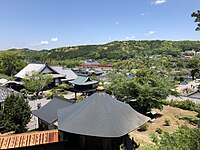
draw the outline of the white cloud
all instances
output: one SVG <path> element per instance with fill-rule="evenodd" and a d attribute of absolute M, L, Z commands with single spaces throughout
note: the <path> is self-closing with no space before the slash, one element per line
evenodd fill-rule
<path fill-rule="evenodd" d="M 55 38 L 51 38 L 50 41 L 53 42 L 57 42 L 58 41 L 58 37 L 53 37 Z"/>
<path fill-rule="evenodd" d="M 116 25 L 120 23 L 118 22 L 117 20 L 115 23 Z"/>
<path fill-rule="evenodd" d="M 47 41 L 42 41 L 38 44 L 41 45 L 48 45 L 50 43 Z"/>
<path fill-rule="evenodd" d="M 144 35 L 148 36 L 152 35 L 156 33 L 155 31 L 150 31 Z"/>
<path fill-rule="evenodd" d="M 166 0 L 154 0 L 152 3 L 152 4 L 157 5 L 163 4 L 164 3 L 168 1 Z"/>

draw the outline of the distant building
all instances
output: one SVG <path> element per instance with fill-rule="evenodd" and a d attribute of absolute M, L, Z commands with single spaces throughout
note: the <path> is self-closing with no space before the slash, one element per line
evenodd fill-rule
<path fill-rule="evenodd" d="M 75 73 L 70 69 L 63 69 L 62 67 L 56 66 L 52 66 L 54 67 L 47 65 L 49 64 L 39 63 L 33 63 L 29 64 L 14 76 L 14 77 L 17 81 L 21 81 L 25 76 L 28 73 L 30 73 L 34 71 L 38 73 L 45 74 L 49 74 L 53 76 L 53 85 L 56 86 L 57 86 L 63 82 L 75 79 L 77 77 Z"/>
<path fill-rule="evenodd" d="M 83 94 L 85 93 L 90 95 L 91 94 L 95 92 L 96 90 L 96 88 L 94 88 L 94 85 L 98 84 L 98 81 L 92 80 L 91 78 L 84 76 L 78 76 L 77 78 L 71 81 L 68 82 L 71 83 L 73 87 L 73 88 L 70 89 L 71 91 L 75 93 L 75 100 L 76 98 L 76 94 L 79 93 L 83 93 Z"/>
<path fill-rule="evenodd" d="M 104 69 L 102 70 L 112 68 L 112 64 L 101 64 L 98 62 L 94 60 L 90 60 L 92 59 L 85 61 L 84 62 L 84 63 L 79 65 L 82 67 L 90 68 L 94 68 L 98 67 Z"/>

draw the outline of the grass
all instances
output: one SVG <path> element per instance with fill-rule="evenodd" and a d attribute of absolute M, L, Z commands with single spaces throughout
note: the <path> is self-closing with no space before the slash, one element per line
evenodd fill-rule
<path fill-rule="evenodd" d="M 140 143 L 140 148 L 139 146 L 138 150 L 143 150 L 147 148 L 151 145 L 154 145 L 149 137 L 151 134 L 159 134 L 155 131 L 159 128 L 163 131 L 170 132 L 170 133 L 177 129 L 182 125 L 185 125 L 191 128 L 192 128 L 196 127 L 190 123 L 189 123 L 187 119 L 180 119 L 183 118 L 189 117 L 189 118 L 193 117 L 195 118 L 197 114 L 196 112 L 187 110 L 182 110 L 182 109 L 169 106 L 164 106 L 163 110 L 161 111 L 156 109 L 153 111 L 155 111 L 159 114 L 160 114 L 158 118 L 157 117 L 154 123 L 149 123 L 148 130 L 143 132 L 140 132 L 136 130 L 130 133 L 130 136 L 134 138 L 137 143 Z M 166 120 L 169 120 L 170 124 L 170 126 L 164 126 Z"/>

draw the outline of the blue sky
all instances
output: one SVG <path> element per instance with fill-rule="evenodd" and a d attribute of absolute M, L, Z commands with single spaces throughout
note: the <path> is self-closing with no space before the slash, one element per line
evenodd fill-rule
<path fill-rule="evenodd" d="M 12 48 L 22 48 L 24 47 L 32 49 L 49 49 L 57 47 L 91 44 L 101 44 L 116 40 L 152 40 L 156 39 L 169 40 L 200 40 L 200 32 L 195 31 L 196 24 L 191 16 L 192 12 L 200 9 L 200 0 L 0 0 L 0 50 Z"/>

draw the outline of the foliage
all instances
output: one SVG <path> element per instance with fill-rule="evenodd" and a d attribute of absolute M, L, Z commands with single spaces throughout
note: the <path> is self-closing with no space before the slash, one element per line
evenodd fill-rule
<path fill-rule="evenodd" d="M 181 108 L 182 109 L 194 111 L 198 112 L 200 109 L 200 104 L 197 104 L 193 102 L 190 100 L 186 100 L 182 101 L 174 100 L 172 101 L 164 100 L 161 102 L 165 105 L 169 105 L 175 107 Z"/>
<path fill-rule="evenodd" d="M 170 126 L 170 120 L 164 120 L 164 124 L 162 125 L 166 126 Z"/>
<path fill-rule="evenodd" d="M 58 89 L 67 90 L 69 89 L 69 85 L 67 84 L 60 84 L 59 86 L 58 84 Z"/>
<path fill-rule="evenodd" d="M 20 93 L 25 93 L 23 94 L 27 93 L 27 90 L 26 89 L 22 89 L 21 88 Z"/>
<path fill-rule="evenodd" d="M 54 95 L 53 92 L 47 92 L 46 94 L 45 92 L 45 97 L 48 99 L 52 99 Z"/>
<path fill-rule="evenodd" d="M 122 101 L 128 101 L 132 99 L 136 99 L 137 100 L 135 106 L 134 104 L 134 109 L 144 114 L 154 108 L 162 109 L 162 105 L 161 100 L 166 99 L 166 97 L 170 94 L 175 94 L 177 93 L 171 90 L 175 86 L 170 82 L 167 76 L 163 72 L 156 68 L 149 67 L 149 63 L 142 63 L 141 68 L 137 70 L 136 75 L 134 78 L 130 79 L 127 77 L 122 73 L 113 73 L 110 80 L 112 85 L 108 86 L 108 87 L 107 91 L 111 91 L 110 93 L 114 94 L 116 97 Z"/>
<path fill-rule="evenodd" d="M 14 131 L 17 133 L 25 132 L 26 130 L 26 126 L 30 120 L 31 118 L 31 111 L 30 106 L 29 106 L 27 101 L 23 100 L 25 99 L 19 95 L 13 94 L 12 94 L 6 98 L 4 102 L 4 108 L 1 113 L 1 117 L 3 126 L 5 127 L 5 131 L 4 132 Z"/>
<path fill-rule="evenodd" d="M 199 107 L 197 117 L 200 118 L 200 109 Z"/>
<path fill-rule="evenodd" d="M 191 16 L 194 17 L 195 17 L 195 22 L 199 23 L 197 25 L 197 26 L 196 30 L 199 31 L 200 29 L 200 10 L 197 10 L 197 12 L 193 12 Z"/>
<path fill-rule="evenodd" d="M 78 65 L 80 61 L 79 60 L 89 59 L 118 60 L 126 60 L 131 58 L 135 58 L 142 51 L 151 55 L 155 55 L 168 56 L 168 55 L 176 57 L 181 55 L 181 52 L 186 52 L 184 51 L 191 50 L 200 51 L 200 41 L 177 41 L 155 40 L 149 41 L 145 40 L 143 41 L 116 41 L 109 43 L 101 45 L 89 45 L 81 46 L 65 47 L 57 48 L 49 50 L 36 51 L 27 49 L 15 49 L 9 51 L 16 51 L 20 53 L 23 61 L 30 62 L 40 62 L 47 63 L 51 65 L 60 65 L 66 67 L 74 67 Z"/>
<path fill-rule="evenodd" d="M 79 102 L 86 98 L 86 96 L 77 96 L 77 98 L 76 102 Z"/>
<path fill-rule="evenodd" d="M 138 131 L 147 131 L 148 129 L 148 125 L 149 127 L 148 123 L 147 123 L 143 124 L 143 125 L 139 127 Z"/>
<path fill-rule="evenodd" d="M 196 150 L 200 149 L 200 130 L 199 128 L 195 128 L 191 129 L 187 127 L 180 127 L 180 128 L 171 134 L 167 132 L 163 132 L 163 133 L 160 138 L 161 138 L 160 141 L 158 137 L 157 140 L 155 137 L 153 138 L 156 143 L 156 149 L 159 150 L 188 150 L 188 149 L 192 150 Z"/>
<path fill-rule="evenodd" d="M 200 119 L 196 117 L 183 117 L 179 119 L 187 120 L 190 124 L 195 125 L 200 125 Z"/>
<path fill-rule="evenodd" d="M 159 134 L 162 134 L 163 130 L 160 128 L 156 128 L 156 132 Z"/>
<path fill-rule="evenodd" d="M 199 76 L 200 72 L 199 69 L 195 68 L 197 69 L 193 69 L 191 70 L 191 74 L 193 81 L 195 78 L 195 77 Z"/>
<path fill-rule="evenodd" d="M 198 68 L 200 63 L 200 59 L 198 58 L 192 58 L 188 60 L 186 67 L 191 68 Z"/>
<path fill-rule="evenodd" d="M 13 76 L 15 74 L 24 67 L 26 66 L 26 63 L 25 62 L 21 60 L 21 56 L 19 52 L 15 51 L 1 51 L 0 54 L 0 73 L 10 76 Z"/>
<path fill-rule="evenodd" d="M 28 73 L 26 74 L 24 80 L 23 78 L 24 85 L 27 90 L 31 92 L 36 92 L 36 96 L 38 96 L 39 92 L 43 89 L 49 84 L 53 81 L 53 79 L 51 75 L 46 75 L 40 74 L 34 71 L 30 73 Z"/>

